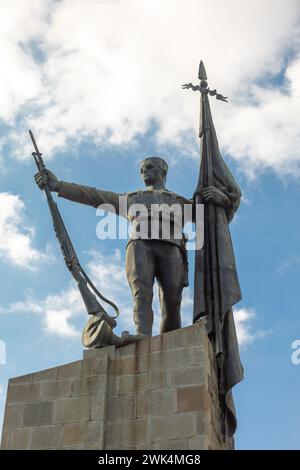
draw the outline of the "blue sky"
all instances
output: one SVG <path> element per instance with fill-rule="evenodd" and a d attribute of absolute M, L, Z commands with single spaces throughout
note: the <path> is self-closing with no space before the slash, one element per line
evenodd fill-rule
<path fill-rule="evenodd" d="M 64 265 L 54 234 L 44 197 L 34 184 L 35 164 L 30 156 L 31 148 L 27 131 L 32 128 L 48 166 L 59 178 L 118 192 L 127 192 L 141 187 L 138 161 L 150 154 L 161 154 L 169 163 L 168 188 L 188 197 L 194 192 L 199 164 L 197 131 L 198 103 L 197 94 L 179 89 L 182 82 L 196 81 L 199 58 L 204 59 L 211 87 L 230 98 L 230 104 L 214 101 L 212 108 L 222 153 L 241 186 L 244 198 L 231 227 L 243 299 L 235 308 L 245 379 L 234 391 L 239 424 L 235 444 L 240 449 L 299 449 L 299 418 L 300 367 L 291 362 L 291 343 L 300 337 L 299 306 L 300 229 L 299 212 L 299 163 L 300 133 L 298 123 L 300 108 L 299 3 L 294 1 L 254 1 L 240 12 L 240 2 L 190 2 L 189 8 L 180 0 L 166 3 L 127 0 L 106 2 L 91 0 L 88 7 L 84 1 L 24 1 L 20 9 L 16 0 L 0 7 L 2 20 L 3 68 L 0 77 L 0 253 L 1 263 L 0 340 L 6 344 L 6 364 L 0 364 L 0 423 L 2 419 L 8 378 L 81 358 L 80 333 L 87 318 L 72 280 Z M 80 259 L 101 291 L 121 307 L 119 330 L 133 329 L 131 299 L 124 272 L 125 240 L 99 240 L 96 236 L 97 219 L 95 209 L 59 199 L 58 203 Z M 185 294 L 182 312 L 184 324 L 190 324 L 192 315 L 192 283 Z M 190 277 L 192 281 L 193 256 L 190 252 Z M 204 10 L 207 20 L 206 25 L 200 22 Z M 160 319 L 156 301 L 156 328 Z"/>

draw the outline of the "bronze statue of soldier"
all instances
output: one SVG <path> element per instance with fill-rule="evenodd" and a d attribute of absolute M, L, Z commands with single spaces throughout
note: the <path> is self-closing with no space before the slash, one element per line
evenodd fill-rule
<path fill-rule="evenodd" d="M 183 288 L 188 285 L 188 269 L 185 234 L 181 231 L 181 236 L 174 236 L 176 220 L 171 217 L 169 234 L 166 238 L 159 227 L 159 236 L 153 237 L 149 231 L 147 239 L 135 236 L 129 239 L 126 250 L 126 273 L 133 297 L 134 307 L 134 321 L 139 338 L 152 335 L 153 315 L 152 304 L 154 279 L 158 281 L 161 312 L 161 319 L 160 332 L 164 333 L 181 327 L 181 317 L 180 312 Z M 140 172 L 147 189 L 124 194 L 106 191 L 90 187 L 58 180 L 52 172 L 46 169 L 39 171 L 35 176 L 36 183 L 42 190 L 47 183 L 50 191 L 58 192 L 58 196 L 80 203 L 90 205 L 96 208 L 103 204 L 109 204 L 117 214 L 128 218 L 132 224 L 137 226 L 140 220 L 136 213 L 131 213 L 131 208 L 136 204 L 145 206 L 150 219 L 152 205 L 163 204 L 167 207 L 172 207 L 174 204 L 182 208 L 182 215 L 186 205 L 192 206 L 193 201 L 168 190 L 165 187 L 168 164 L 161 157 L 148 157 L 141 162 Z M 217 204 L 226 207 L 228 203 L 228 197 L 217 188 L 206 188 L 203 194 L 203 201 L 213 201 Z M 120 196 L 127 197 L 127 213 L 120 206 Z M 135 234 L 140 233 L 137 228 Z"/>

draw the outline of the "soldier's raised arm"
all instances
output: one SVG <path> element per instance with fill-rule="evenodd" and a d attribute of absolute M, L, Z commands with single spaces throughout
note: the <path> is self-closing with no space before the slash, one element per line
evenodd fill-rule
<path fill-rule="evenodd" d="M 113 206 L 116 213 L 119 213 L 119 198 L 120 194 L 108 191 L 104 191 L 93 187 L 58 180 L 54 173 L 45 168 L 35 175 L 35 180 L 40 189 L 43 189 L 47 183 L 50 191 L 57 192 L 59 197 L 63 197 L 72 201 L 92 206 L 96 208 L 102 204 L 109 204 Z"/>

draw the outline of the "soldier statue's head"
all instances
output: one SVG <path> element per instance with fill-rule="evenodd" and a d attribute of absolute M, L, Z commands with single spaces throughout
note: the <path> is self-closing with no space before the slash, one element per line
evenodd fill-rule
<path fill-rule="evenodd" d="M 158 189 L 165 187 L 166 177 L 168 169 L 167 163 L 160 157 L 148 157 L 141 161 L 140 168 L 142 178 L 146 186 L 151 186 Z"/>

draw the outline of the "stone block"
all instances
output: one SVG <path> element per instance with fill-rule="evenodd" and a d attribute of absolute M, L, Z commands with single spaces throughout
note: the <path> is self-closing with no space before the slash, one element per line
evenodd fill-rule
<path fill-rule="evenodd" d="M 105 393 L 106 385 L 106 375 L 98 376 L 94 375 L 96 376 L 92 376 L 76 378 L 72 381 L 71 394 L 73 396 L 89 395 L 93 395 L 97 393 Z"/>
<path fill-rule="evenodd" d="M 210 403 L 209 394 L 206 385 L 196 385 L 194 386 L 178 388 L 177 393 L 177 411 L 180 413 L 199 410 L 208 411 L 210 407 Z"/>
<path fill-rule="evenodd" d="M 25 404 L 24 410 L 23 421 L 23 427 L 36 426 L 40 426 L 45 425 L 52 424 L 53 410 L 53 401 L 43 401 L 45 402 L 40 402 Z"/>
<path fill-rule="evenodd" d="M 104 436 L 104 421 L 102 420 L 95 420 L 97 421 L 92 421 L 88 423 L 87 434 L 87 442 L 90 443 L 97 443 L 99 449 L 102 449 Z"/>
<path fill-rule="evenodd" d="M 53 368 L 37 372 L 32 374 L 32 378 L 33 382 L 39 382 L 51 380 L 56 380 L 57 376 L 57 367 Z"/>
<path fill-rule="evenodd" d="M 40 426 L 33 429 L 32 440 L 32 444 L 31 449 L 59 449 L 60 447 L 61 436 L 62 430 L 62 426 Z"/>
<path fill-rule="evenodd" d="M 149 343 L 149 350 L 145 351 L 143 351 L 149 353 L 161 351 L 163 348 L 163 336 L 161 335 L 159 335 L 152 338 L 151 339 Z M 142 351 L 140 351 L 141 352 L 142 354 Z"/>
<path fill-rule="evenodd" d="M 61 366 L 60 365 L 57 369 L 57 375 L 58 379 L 67 379 L 80 376 L 81 374 L 81 369 L 82 361 L 77 361 Z"/>
<path fill-rule="evenodd" d="M 185 346 L 185 328 L 181 329 L 179 329 L 169 332 L 165 333 L 162 337 L 162 348 L 160 349 L 164 350 L 182 348 Z"/>
<path fill-rule="evenodd" d="M 119 390 L 119 377 L 115 376 L 114 377 L 110 377 L 108 376 L 107 384 L 108 390 L 108 396 L 110 396 L 117 395 Z"/>
<path fill-rule="evenodd" d="M 9 381 L 10 384 L 29 383 L 32 382 L 32 373 L 20 376 L 13 378 L 12 377 Z"/>
<path fill-rule="evenodd" d="M 91 349 L 87 349 L 83 351 L 83 359 L 99 358 L 108 357 L 113 360 L 114 359 L 116 354 L 116 350 L 115 346 L 107 346 L 103 348 Z"/>
<path fill-rule="evenodd" d="M 29 383 L 11 384 L 9 381 L 7 396 L 7 402 L 11 404 L 15 403 L 34 402 L 40 399 L 41 395 L 41 383 Z"/>
<path fill-rule="evenodd" d="M 105 444 L 105 448 L 109 449 L 116 448 L 114 449 L 122 448 L 129 445 L 142 443 L 146 441 L 147 420 L 143 419 L 139 419 L 135 420 L 131 420 L 122 422 L 108 423 L 106 427 Z"/>
<path fill-rule="evenodd" d="M 170 386 L 177 387 L 191 385 L 205 384 L 207 381 L 207 372 L 200 364 L 199 367 L 193 366 L 195 367 L 189 367 L 173 369 L 169 371 L 169 382 Z"/>
<path fill-rule="evenodd" d="M 72 448 L 74 446 L 83 446 L 85 439 L 86 431 L 87 427 L 87 423 L 74 423 L 70 424 L 67 424 L 63 426 L 63 430 L 62 441 L 61 446 L 64 447 Z"/>
<path fill-rule="evenodd" d="M 11 434 L 12 433 L 3 431 L 2 433 L 1 442 L 1 450 L 9 450 L 10 446 L 10 442 Z"/>
<path fill-rule="evenodd" d="M 197 412 L 196 417 L 197 415 L 197 435 L 205 435 L 210 438 L 211 438 L 212 432 L 210 418 L 210 412 L 208 411 L 206 412 Z"/>
<path fill-rule="evenodd" d="M 7 405 L 5 411 L 4 421 L 3 424 L 3 430 L 12 430 L 16 428 L 21 427 L 22 425 L 23 418 L 24 404 L 15 404 L 11 405 Z"/>
<path fill-rule="evenodd" d="M 157 390 L 167 388 L 167 371 L 162 369 L 162 370 L 158 369 L 156 370 L 150 371 L 148 375 L 147 388 L 149 390 Z"/>
<path fill-rule="evenodd" d="M 197 427 L 196 424 L 196 417 L 194 413 L 185 413 L 185 414 L 165 416 L 155 417 L 150 417 L 149 422 L 149 436 L 152 441 L 156 441 L 164 439 L 169 439 L 182 438 L 182 436 L 191 437 L 195 435 Z"/>
<path fill-rule="evenodd" d="M 116 350 L 116 359 L 121 358 L 119 357 L 133 356 L 137 354 L 138 354 L 138 350 L 139 350 L 137 342 L 132 344 L 130 344 L 117 349 Z"/>
<path fill-rule="evenodd" d="M 31 449 L 32 437 L 33 428 L 24 428 L 22 429 L 16 430 L 11 433 L 11 437 L 10 448 L 12 450 L 27 450 Z"/>
<path fill-rule="evenodd" d="M 91 418 L 93 421 L 96 420 L 105 419 L 106 415 L 107 402 L 106 395 L 106 394 L 102 393 L 98 393 L 91 397 Z"/>
<path fill-rule="evenodd" d="M 205 325 L 206 323 L 205 319 L 203 319 L 191 326 L 187 327 L 183 329 L 184 342 L 184 346 L 186 347 L 199 346 L 203 346 L 207 351 L 208 338 Z"/>
<path fill-rule="evenodd" d="M 150 443 L 149 445 L 148 442 L 145 448 L 145 444 L 144 444 L 138 446 L 138 450 L 162 450 L 160 449 L 167 450 L 187 450 L 188 448 L 188 440 L 187 438 L 185 439 L 168 439 Z"/>
<path fill-rule="evenodd" d="M 165 370 L 171 368 L 176 368 L 195 365 L 199 366 L 199 363 L 203 362 L 203 351 L 202 347 L 195 347 L 191 348 L 183 348 L 164 351 L 153 352 L 149 354 L 143 354 L 139 355 L 139 368 L 138 366 L 140 372 L 151 371 L 156 370 L 154 369 Z"/>
<path fill-rule="evenodd" d="M 71 392 L 71 384 L 69 380 L 58 380 L 54 381 L 48 381 L 42 384 L 42 399 L 47 400 L 53 400 L 70 396 Z"/>
<path fill-rule="evenodd" d="M 145 339 L 139 342 L 138 345 L 138 354 L 139 354 L 151 351 L 150 350 L 150 342 L 154 339 L 152 338 L 145 338 Z"/>
<path fill-rule="evenodd" d="M 56 400 L 54 403 L 54 410 L 53 423 L 57 424 L 61 423 L 62 424 L 75 422 L 86 421 L 90 420 L 91 410 L 91 397 L 87 396 L 82 396 L 80 397 L 74 397 Z"/>
<path fill-rule="evenodd" d="M 96 443 L 86 442 L 84 448 L 84 450 L 103 450 L 103 447 L 98 443 Z"/>
<path fill-rule="evenodd" d="M 116 376 L 127 375 L 134 374 L 138 372 L 138 361 L 137 356 L 131 356 L 127 357 L 120 357 L 116 360 L 111 363 L 110 368 L 111 375 Z"/>
<path fill-rule="evenodd" d="M 120 395 L 116 397 L 110 398 L 108 399 L 107 410 L 107 415 L 106 417 L 108 422 L 119 420 L 130 420 L 136 418 L 136 395 L 132 394 L 133 395 Z"/>
<path fill-rule="evenodd" d="M 188 439 L 188 449 L 191 450 L 208 450 L 209 448 L 209 443 L 208 439 L 206 435 L 202 435 L 198 436 L 195 436 Z"/>
<path fill-rule="evenodd" d="M 169 389 L 167 390 L 140 392 L 138 394 L 138 400 L 137 417 L 140 418 L 145 417 L 149 415 L 156 416 L 164 416 L 177 413 L 177 395 L 176 390 Z"/>
<path fill-rule="evenodd" d="M 107 371 L 108 363 L 108 358 L 106 355 L 105 357 L 99 358 L 92 358 L 83 360 L 82 365 L 82 370 L 81 375 L 83 376 L 102 375 L 106 375 Z"/>
<path fill-rule="evenodd" d="M 119 395 L 124 394 L 133 393 L 139 391 L 145 391 L 147 387 L 147 374 L 131 374 L 133 375 L 128 375 L 120 376 L 119 378 L 117 392 Z"/>

